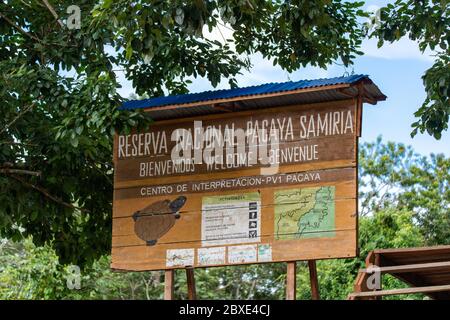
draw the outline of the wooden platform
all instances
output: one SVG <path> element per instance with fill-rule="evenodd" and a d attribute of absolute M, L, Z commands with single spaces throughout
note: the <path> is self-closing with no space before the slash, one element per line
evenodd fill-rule
<path fill-rule="evenodd" d="M 358 274 L 353 293 L 348 296 L 349 300 L 362 299 L 379 299 L 383 296 L 422 293 L 433 299 L 442 300 L 446 300 L 450 299 L 450 246 L 435 246 L 433 247 L 407 248 L 401 249 L 379 249 L 371 251 L 366 259 L 366 269 L 361 269 Z M 384 290 L 382 288 L 372 289 L 368 288 L 369 277 L 373 274 L 374 266 L 379 273 L 381 278 L 383 274 L 389 274 L 408 284 L 411 288 Z"/>

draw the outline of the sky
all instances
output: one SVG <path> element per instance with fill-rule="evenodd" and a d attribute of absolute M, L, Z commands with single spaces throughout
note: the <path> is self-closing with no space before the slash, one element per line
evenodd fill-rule
<path fill-rule="evenodd" d="M 421 53 L 416 42 L 404 38 L 393 44 L 386 44 L 378 50 L 376 40 L 368 39 L 363 42 L 362 49 L 364 55 L 357 58 L 352 67 L 346 69 L 339 65 L 331 65 L 327 70 L 310 67 L 304 68 L 289 74 L 278 67 L 274 67 L 271 61 L 265 60 L 258 54 L 250 56 L 253 66 L 250 71 L 237 76 L 238 87 L 263 84 L 269 82 L 279 82 L 334 77 L 350 74 L 367 74 L 387 97 L 386 101 L 380 102 L 376 105 L 364 104 L 361 142 L 367 142 L 374 141 L 380 134 L 385 141 L 401 142 L 413 146 L 415 151 L 424 155 L 432 153 L 443 153 L 450 157 L 450 131 L 444 132 L 441 139 L 437 140 L 426 134 L 418 134 L 414 138 L 410 138 L 411 125 L 415 120 L 414 113 L 421 105 L 425 98 L 425 92 L 421 78 L 424 73 L 433 63 L 432 52 Z M 192 84 L 188 87 L 191 92 L 230 88 L 226 79 L 214 89 L 206 79 L 198 78 L 192 79 Z M 231 31 L 221 26 L 221 34 L 215 31 L 207 36 L 222 41 L 222 35 L 226 38 L 231 37 Z M 123 87 L 120 91 L 123 97 L 128 97 L 133 91 L 130 84 L 120 74 Z M 366 1 L 366 8 L 370 10 L 382 5 L 388 1 Z"/>

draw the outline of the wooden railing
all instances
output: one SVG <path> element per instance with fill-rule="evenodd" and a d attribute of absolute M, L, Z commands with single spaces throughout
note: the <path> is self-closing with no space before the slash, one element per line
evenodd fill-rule
<path fill-rule="evenodd" d="M 445 292 L 449 295 L 450 291 L 450 277 L 450 261 L 441 261 L 450 259 L 445 257 L 441 258 L 438 256 L 433 259 L 440 260 L 436 262 L 431 262 L 404 264 L 397 264 L 388 258 L 383 256 L 383 250 L 376 250 L 370 252 L 366 259 L 366 268 L 360 270 L 357 276 L 354 287 L 354 292 L 348 295 L 348 300 L 375 300 L 380 299 L 384 296 L 395 295 L 416 294 L 421 293 L 433 297 L 433 293 Z M 405 282 L 412 287 L 406 288 L 383 290 L 381 286 L 383 274 L 389 274 Z M 434 274 L 441 278 L 441 283 L 434 283 L 434 285 L 429 285 L 419 276 Z M 375 270 L 378 273 L 380 286 L 377 288 L 369 288 Z M 421 256 L 427 248 L 418 248 L 417 259 L 413 259 L 419 262 Z M 390 265 L 383 266 L 387 261 Z M 414 250 L 409 253 L 414 256 Z M 430 252 L 435 248 L 429 247 Z M 402 249 L 399 249 L 400 254 Z M 440 296 L 435 294 L 434 296 Z"/>

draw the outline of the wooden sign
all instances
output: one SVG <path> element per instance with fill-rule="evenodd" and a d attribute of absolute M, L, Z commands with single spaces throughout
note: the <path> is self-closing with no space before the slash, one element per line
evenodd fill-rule
<path fill-rule="evenodd" d="M 357 145 L 360 125 L 359 110 L 355 99 L 344 101 L 236 112 L 185 119 L 158 121 L 146 132 L 133 132 L 128 135 L 116 135 L 114 146 L 115 180 L 113 212 L 112 268 L 126 270 L 154 270 L 193 267 L 203 267 L 333 258 L 355 257 L 357 248 Z"/>

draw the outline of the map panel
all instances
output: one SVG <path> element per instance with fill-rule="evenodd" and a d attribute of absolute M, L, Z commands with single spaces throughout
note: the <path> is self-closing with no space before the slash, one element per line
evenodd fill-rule
<path fill-rule="evenodd" d="M 293 189 L 279 190 L 274 193 L 275 217 L 274 222 L 275 240 L 286 240 L 304 238 L 329 237 L 335 236 L 335 186 L 324 186 L 322 187 L 300 188 Z"/>

